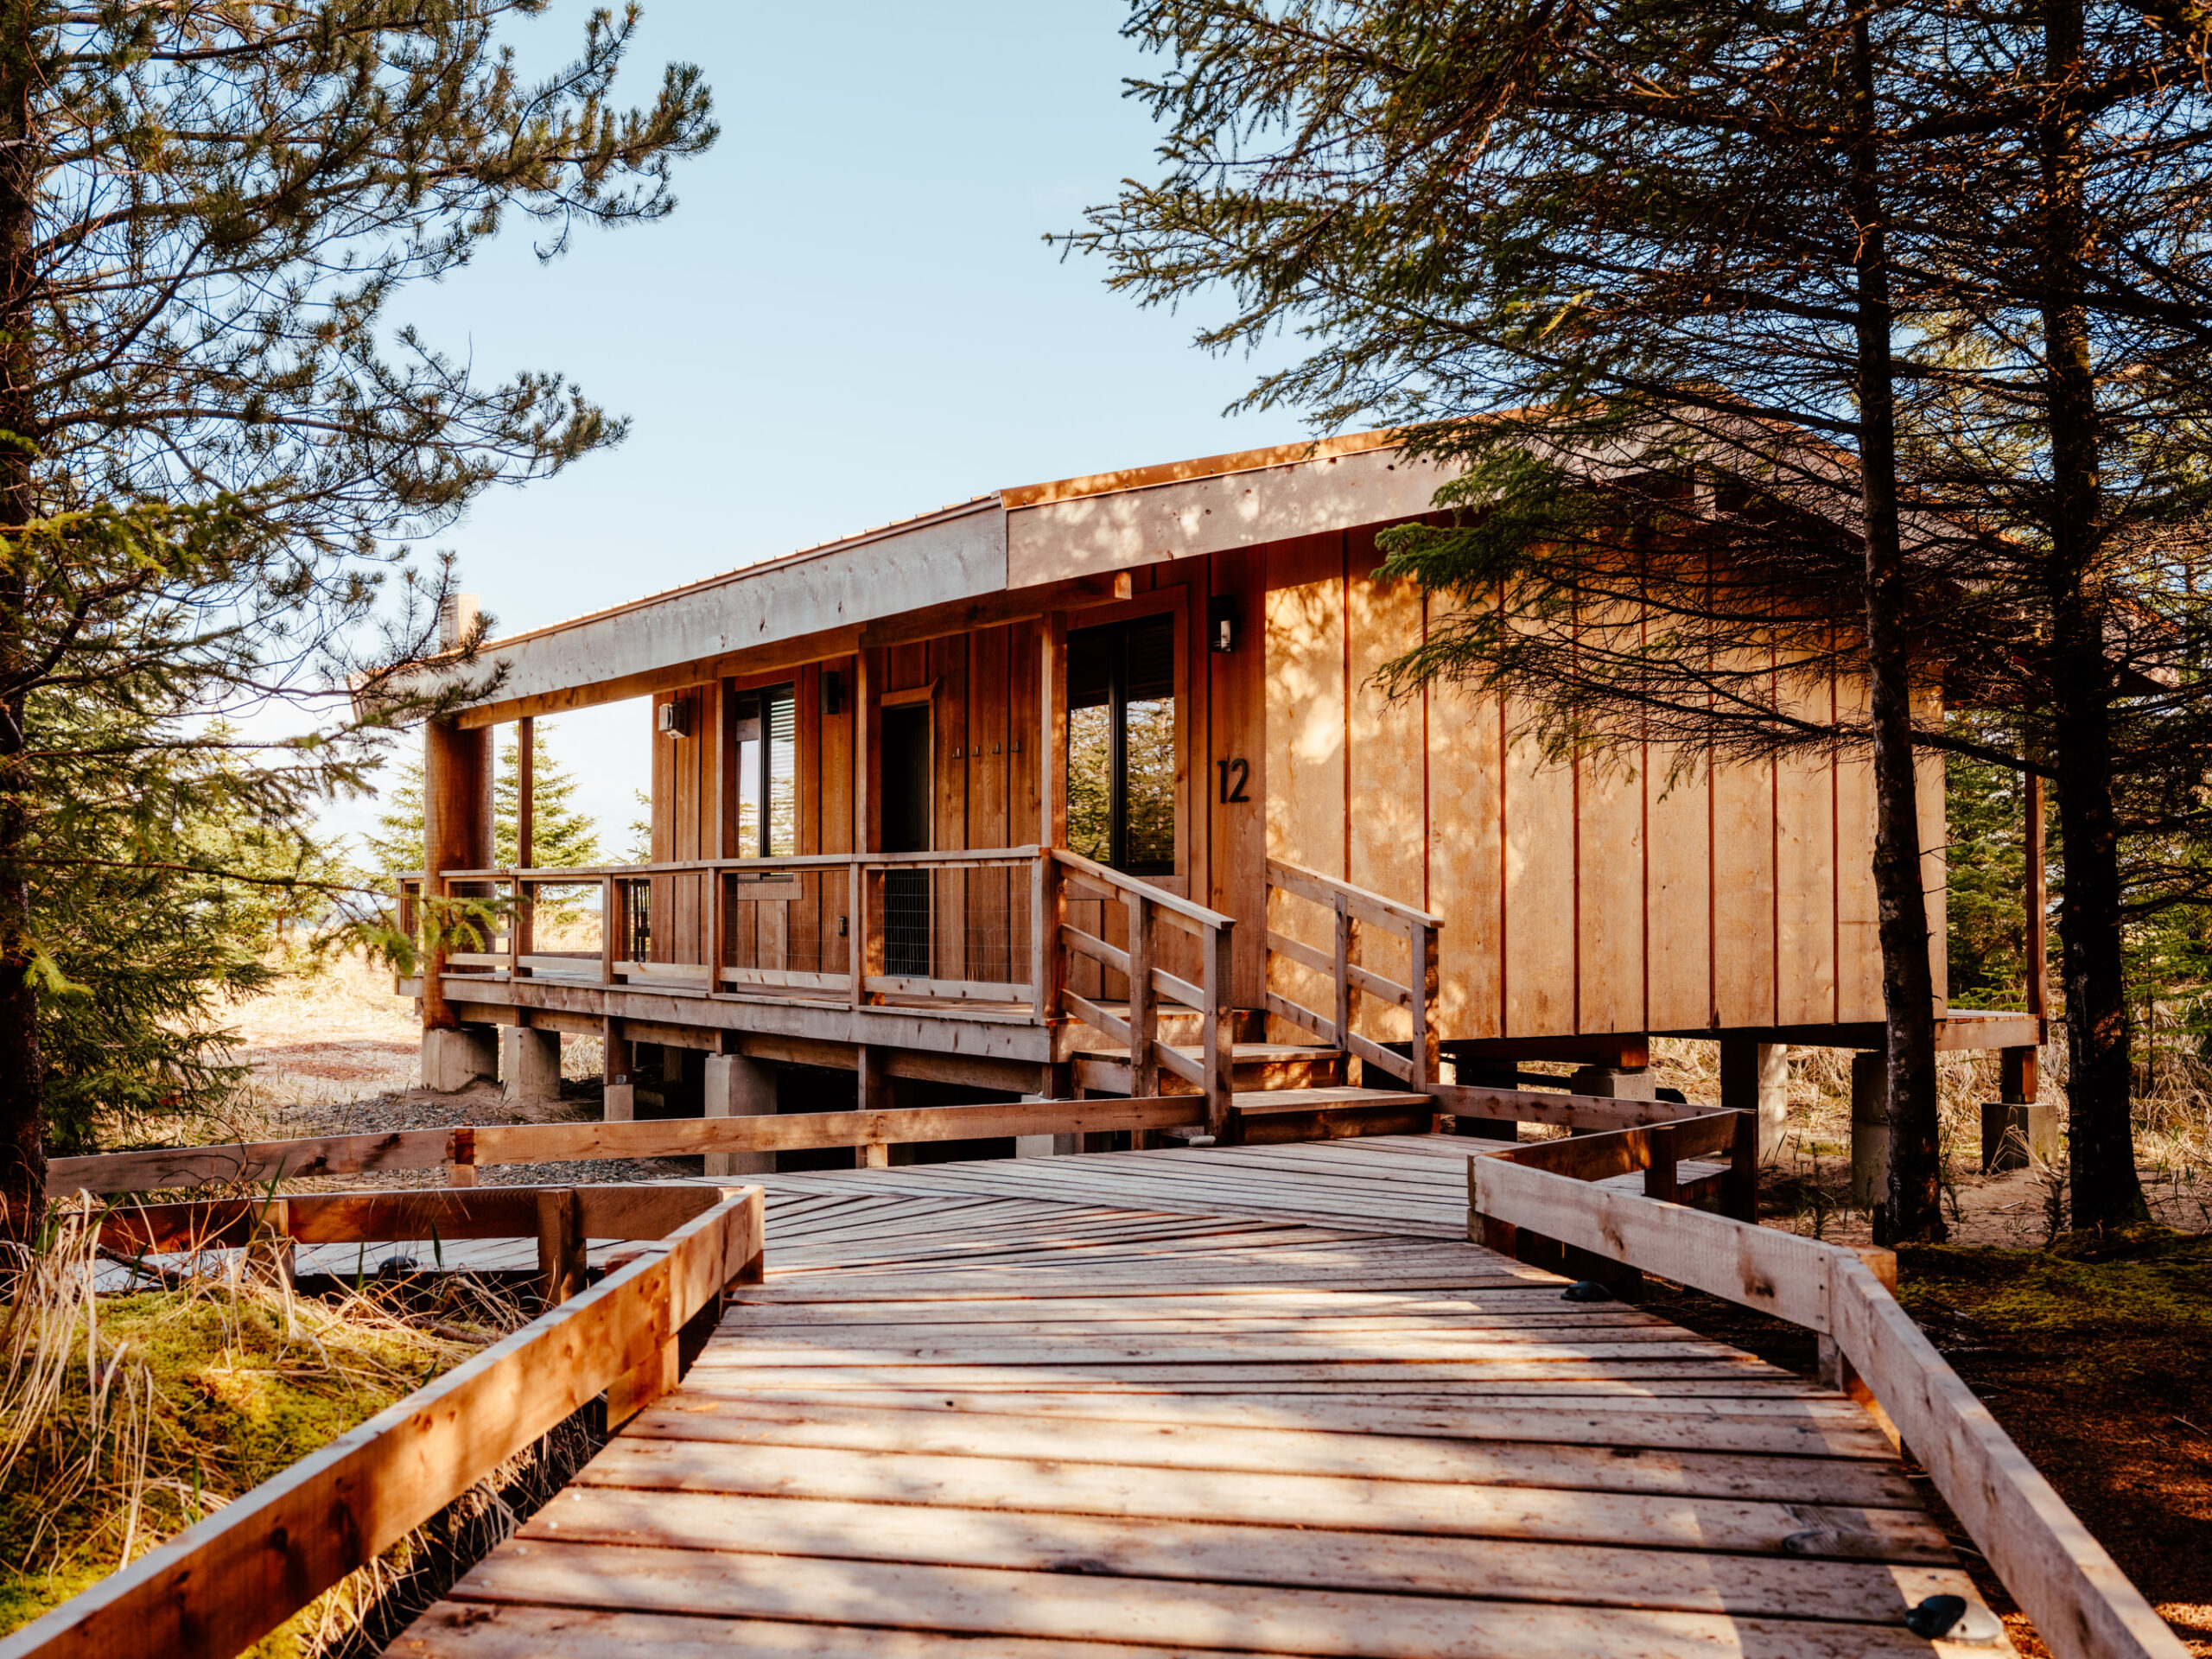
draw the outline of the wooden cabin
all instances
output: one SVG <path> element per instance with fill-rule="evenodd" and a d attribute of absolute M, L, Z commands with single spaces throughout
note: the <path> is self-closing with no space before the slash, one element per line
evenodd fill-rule
<path fill-rule="evenodd" d="M 428 728 L 428 880 L 435 892 L 530 896 L 552 873 L 491 870 L 491 733 L 499 724 L 649 694 L 636 739 L 652 751 L 652 865 L 567 874 L 601 890 L 607 925 L 596 956 L 535 950 L 527 912 L 487 950 L 443 956 L 418 982 L 430 1086 L 455 1086 L 493 1067 L 493 1028 L 506 1029 L 509 1071 L 542 1078 L 563 1032 L 603 1035 L 610 1084 L 638 1066 L 634 1045 L 709 1057 L 706 1110 L 772 1110 L 779 1066 L 847 1073 L 860 1105 L 931 1084 L 940 1099 L 1202 1091 L 1213 1132 L 1243 1139 L 1427 1124 L 1449 1086 L 1510 1086 L 1522 1065 L 1576 1062 L 1580 1092 L 1648 1096 L 1650 1036 L 1721 1039 L 1726 1103 L 1777 1109 L 1780 1045 L 1878 1048 L 1881 1015 L 1868 766 L 1835 760 L 1718 766 L 1670 785 L 1668 755 L 1630 767 L 1545 764 L 1498 703 L 1445 689 L 1392 702 L 1372 677 L 1427 626 L 1423 594 L 1374 579 L 1377 532 L 1427 512 L 1440 475 L 1370 435 L 1013 488 L 493 644 L 497 695 Z M 1944 983 L 1942 771 L 1931 759 L 1923 793 L 1932 963 Z M 2039 1017 L 1947 1017 L 1943 1044 L 2033 1052 Z"/>

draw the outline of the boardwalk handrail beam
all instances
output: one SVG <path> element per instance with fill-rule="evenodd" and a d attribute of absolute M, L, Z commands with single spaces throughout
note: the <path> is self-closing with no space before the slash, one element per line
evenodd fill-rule
<path fill-rule="evenodd" d="M 1025 1135 L 1153 1131 L 1190 1124 L 1198 1118 L 1202 1103 L 1188 1095 L 855 1111 L 607 1122 L 480 1125 L 194 1147 L 148 1149 L 50 1160 L 48 1190 L 57 1196 L 81 1190 L 100 1195 L 227 1182 L 360 1174 L 380 1170 L 474 1166 L 877 1146 Z"/>
<path fill-rule="evenodd" d="M 1059 959 L 1048 969 L 1059 1007 L 1092 1027 L 1127 1043 L 1130 1057 L 1130 1086 L 1133 1096 L 1154 1096 L 1162 1067 L 1198 1087 L 1206 1130 L 1217 1137 L 1225 1132 L 1230 1116 L 1235 1052 L 1230 973 L 1234 918 L 1063 848 L 1050 851 L 1060 889 L 1050 911 Z M 1125 950 L 1065 923 L 1060 897 L 1070 885 L 1089 887 L 1100 898 L 1119 900 L 1127 910 L 1128 946 Z M 1066 988 L 1066 952 L 1089 957 L 1125 976 L 1129 988 L 1127 1019 Z M 1196 1060 L 1159 1039 L 1158 1009 L 1162 998 L 1200 1015 L 1200 1053 Z M 1193 937 L 1198 950 L 1200 979 L 1195 983 L 1160 966 L 1162 924 Z"/>
<path fill-rule="evenodd" d="M 1332 950 L 1324 950 L 1274 928 L 1271 901 L 1265 942 L 1269 970 L 1263 977 L 1263 1000 L 1268 1011 L 1422 1092 L 1430 1090 L 1439 1079 L 1439 1033 L 1432 1014 L 1439 988 L 1439 934 L 1444 918 L 1327 875 L 1270 856 L 1266 864 L 1268 894 L 1282 893 L 1314 905 L 1331 914 Z M 1362 996 L 1408 1011 L 1410 1024 L 1406 1054 L 1373 1040 L 1354 1028 Z M 1275 990 L 1271 960 L 1278 957 L 1322 975 L 1331 1007 L 1325 1012 L 1307 1007 Z M 1405 982 L 1392 979 L 1362 959 L 1363 934 L 1372 928 L 1402 940 L 1408 952 Z"/>
<path fill-rule="evenodd" d="M 2187 1659 L 2185 1648 L 1916 1325 L 1892 1294 L 1894 1255 L 1848 1249 L 1606 1187 L 1540 1166 L 1529 1156 L 1557 1141 L 1469 1157 L 1469 1238 L 1497 1238 L 1499 1228 L 1518 1230 L 1756 1308 L 1815 1331 L 1821 1337 L 1823 1370 L 1878 1410 L 1928 1470 L 1935 1485 L 2058 1659 Z M 1587 1154 L 1603 1141 L 1619 1141 L 1624 1160 L 1633 1129 L 1567 1142 Z"/>
<path fill-rule="evenodd" d="M 378 1554 L 599 1395 L 607 1395 L 610 1421 L 623 1421 L 678 1382 L 677 1337 L 686 1324 L 715 1310 L 731 1285 L 760 1281 L 764 1249 L 763 1190 L 721 1188 L 719 1199 L 629 1264 L 1 1642 L 0 1659 L 110 1659 L 125 1652 L 156 1659 L 231 1659 Z"/>

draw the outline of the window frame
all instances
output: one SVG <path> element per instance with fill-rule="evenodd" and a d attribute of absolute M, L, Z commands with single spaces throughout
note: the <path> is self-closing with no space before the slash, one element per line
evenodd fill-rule
<path fill-rule="evenodd" d="M 730 858 L 750 859 L 798 855 L 799 847 L 799 793 L 804 763 L 801 747 L 798 683 L 791 679 L 726 690 L 725 752 L 729 770 L 725 809 Z M 769 708 L 779 695 L 790 703 L 791 712 L 790 789 L 792 823 L 792 849 L 788 855 L 771 851 L 775 774 Z M 746 845 L 741 817 L 746 785 L 742 728 L 748 723 L 757 728 L 759 754 L 755 783 L 760 810 L 752 846 Z"/>
<path fill-rule="evenodd" d="M 1169 694 L 1173 710 L 1172 808 L 1173 816 L 1173 851 L 1164 868 L 1130 868 L 1128 860 L 1128 656 L 1125 646 L 1116 651 L 1111 661 L 1107 704 L 1109 731 L 1108 834 L 1107 866 L 1144 881 L 1167 881 L 1181 878 L 1187 866 L 1189 803 L 1186 798 L 1187 680 L 1184 611 L 1173 595 L 1163 594 L 1126 609 L 1120 607 L 1094 620 L 1069 617 L 1066 652 L 1071 653 L 1076 634 L 1111 634 L 1118 645 L 1135 629 L 1167 624 L 1172 667 Z M 1073 747 L 1075 710 L 1067 683 L 1069 656 L 1064 655 L 1060 692 L 1065 720 L 1065 743 Z M 1061 755 L 1063 788 L 1073 768 L 1068 753 Z"/>

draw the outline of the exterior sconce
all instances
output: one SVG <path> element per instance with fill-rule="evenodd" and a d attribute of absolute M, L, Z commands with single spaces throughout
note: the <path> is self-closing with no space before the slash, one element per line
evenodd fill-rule
<path fill-rule="evenodd" d="M 843 714 L 845 696 L 843 677 L 838 671 L 825 671 L 821 677 L 824 715 L 836 716 Z"/>
<path fill-rule="evenodd" d="M 681 737 L 688 734 L 688 702 L 682 699 L 674 699 L 658 706 L 656 711 L 656 729 L 662 734 Z"/>
<path fill-rule="evenodd" d="M 1209 649 L 1214 653 L 1232 653 L 1237 648 L 1239 630 L 1238 602 L 1236 594 L 1217 594 L 1211 597 L 1208 603 L 1208 633 Z"/>

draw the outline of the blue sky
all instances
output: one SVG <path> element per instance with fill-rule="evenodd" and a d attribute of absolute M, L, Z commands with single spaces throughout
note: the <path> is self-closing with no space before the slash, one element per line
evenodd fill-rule
<path fill-rule="evenodd" d="M 1296 439 L 1305 429 L 1291 413 L 1223 417 L 1257 372 L 1249 359 L 1212 358 L 1191 346 L 1198 314 L 1147 311 L 1105 289 L 1100 261 L 1061 258 L 1042 235 L 1073 226 L 1123 177 L 1153 171 L 1155 131 L 1121 82 L 1148 61 L 1121 36 L 1122 0 L 791 6 L 721 0 L 651 0 L 628 75 L 632 102 L 650 97 L 668 60 L 697 62 L 713 88 L 723 137 L 712 151 L 679 169 L 677 213 L 656 226 L 580 233 L 564 257 L 541 265 L 520 218 L 465 273 L 406 299 L 403 309 L 442 348 L 467 353 L 486 376 L 557 368 L 633 425 L 626 443 L 547 482 L 494 493 L 442 538 L 505 632 L 531 627 L 1002 486 Z M 621 835 L 649 749 L 635 705 L 563 717 L 553 734 L 560 760 L 584 779 L 580 803 Z M 511 33 L 525 63 L 542 67 L 574 52 L 587 8 L 565 0 Z M 373 815 L 358 805 L 332 815 L 340 830 Z"/>

